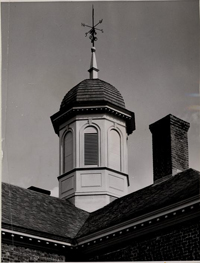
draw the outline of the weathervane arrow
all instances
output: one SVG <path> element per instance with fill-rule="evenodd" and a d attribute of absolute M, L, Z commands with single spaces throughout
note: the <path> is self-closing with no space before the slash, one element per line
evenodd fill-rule
<path fill-rule="evenodd" d="M 92 5 L 92 26 L 87 25 L 83 23 L 81 25 L 84 27 L 89 27 L 90 29 L 89 31 L 85 33 L 86 38 L 89 33 L 90 36 L 89 37 L 94 48 L 94 41 L 97 41 L 97 37 L 94 35 L 97 35 L 96 29 L 97 31 L 101 31 L 103 34 L 103 30 L 96 27 L 103 22 L 103 19 L 99 20 L 99 22 L 98 23 L 94 25 L 94 8 Z"/>

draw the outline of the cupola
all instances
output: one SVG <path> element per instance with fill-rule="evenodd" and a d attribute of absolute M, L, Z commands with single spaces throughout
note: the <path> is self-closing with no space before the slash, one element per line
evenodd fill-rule
<path fill-rule="evenodd" d="M 108 83 L 98 78 L 98 71 L 94 47 L 93 45 L 91 62 L 89 72 L 89 79 L 84 80 L 70 90 L 64 97 L 61 103 L 60 110 L 51 117 L 52 123 L 55 131 L 59 138 L 59 145 L 60 157 L 59 162 L 60 170 L 58 178 L 59 184 L 59 197 L 70 201 L 76 206 L 90 212 L 100 208 L 106 205 L 117 198 L 127 194 L 129 182 L 128 173 L 128 135 L 132 133 L 135 129 L 135 122 L 134 113 L 126 109 L 123 97 L 115 87 Z M 94 44 L 95 39 L 93 35 L 96 28 L 93 23 L 92 30 L 90 33 L 93 37 L 90 41 Z"/>

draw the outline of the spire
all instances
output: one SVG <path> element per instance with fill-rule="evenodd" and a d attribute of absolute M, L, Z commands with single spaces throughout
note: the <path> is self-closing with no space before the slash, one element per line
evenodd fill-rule
<path fill-rule="evenodd" d="M 97 66 L 96 56 L 95 53 L 96 49 L 97 48 L 93 47 L 91 49 L 92 54 L 91 57 L 90 69 L 88 70 L 90 78 L 91 79 L 97 79 L 98 77 L 98 72 L 99 70 Z"/>
<path fill-rule="evenodd" d="M 88 34 L 90 35 L 89 38 L 91 39 L 92 47 L 91 49 L 92 53 L 91 59 L 90 68 L 88 71 L 90 75 L 90 79 L 97 79 L 98 77 L 98 73 L 99 69 L 97 67 L 96 55 L 95 54 L 96 48 L 94 46 L 94 41 L 97 41 L 97 37 L 95 35 L 97 34 L 96 30 L 98 30 L 102 32 L 103 34 L 103 30 L 102 29 L 98 29 L 97 26 L 98 25 L 101 23 L 102 23 L 103 19 L 99 20 L 99 21 L 95 26 L 94 21 L 94 8 L 92 5 L 92 26 L 87 25 L 83 23 L 82 22 L 82 26 L 87 27 L 88 27 L 91 29 L 85 34 L 86 38 Z"/>

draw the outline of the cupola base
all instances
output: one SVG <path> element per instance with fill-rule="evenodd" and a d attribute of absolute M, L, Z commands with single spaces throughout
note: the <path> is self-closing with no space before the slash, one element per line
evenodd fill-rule
<path fill-rule="evenodd" d="M 128 176 L 122 173 L 115 171 L 111 169 L 101 168 L 97 168 L 92 170 L 88 169 L 75 169 L 69 173 L 64 174 L 58 178 L 59 182 L 59 197 L 62 199 L 67 199 L 77 207 L 89 212 L 92 212 L 108 204 L 117 198 L 121 197 L 128 194 Z"/>

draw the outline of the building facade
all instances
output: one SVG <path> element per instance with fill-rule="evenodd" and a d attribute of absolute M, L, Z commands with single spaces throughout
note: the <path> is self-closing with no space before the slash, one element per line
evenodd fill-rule
<path fill-rule="evenodd" d="M 99 79 L 94 47 L 92 47 L 92 56 L 88 79 L 82 81 L 68 92 L 61 103 L 60 110 L 51 117 L 54 129 L 59 138 L 60 165 L 60 173 L 58 177 L 59 187 L 59 198 L 52 197 L 48 191 L 34 187 L 27 189 L 4 183 L 2 185 L 2 262 L 10 261 L 17 262 L 23 261 L 27 262 L 96 261 L 145 261 L 200 260 L 199 237 L 200 202 L 199 193 L 199 186 L 200 173 L 189 167 L 187 134 L 190 124 L 170 114 L 149 126 L 153 139 L 153 158 L 154 180 L 153 184 L 128 195 L 129 176 L 128 169 L 128 149 L 127 138 L 135 129 L 135 120 L 134 113 L 126 109 L 123 98 L 119 91 L 109 83 Z"/>
<path fill-rule="evenodd" d="M 98 79 L 88 79 L 80 83 L 67 94 L 62 101 L 60 111 L 51 117 L 55 131 L 60 139 L 60 174 L 58 178 L 59 184 L 59 198 L 51 197 L 49 191 L 33 187 L 26 189 L 3 183 L 2 188 L 2 261 L 97 261 L 196 260 L 200 259 L 199 240 L 199 219 L 200 215 L 199 204 L 199 181 L 200 173 L 189 168 L 187 132 L 189 128 L 188 123 L 170 114 L 149 126 L 153 139 L 153 158 L 154 184 L 127 195 L 128 178 L 127 163 L 127 137 L 135 129 L 134 114 L 125 109 L 121 95 L 110 84 Z M 109 92 L 118 95 L 122 105 L 117 104 L 110 99 Z M 103 99 L 95 100 L 100 97 L 99 93 L 106 85 L 107 94 L 102 92 Z M 87 99 L 88 94 L 95 94 L 95 96 Z"/>

